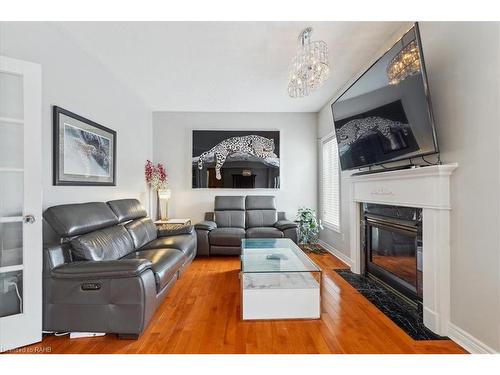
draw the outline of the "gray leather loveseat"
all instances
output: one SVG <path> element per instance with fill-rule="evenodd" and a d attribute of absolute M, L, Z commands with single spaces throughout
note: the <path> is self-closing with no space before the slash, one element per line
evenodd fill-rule
<path fill-rule="evenodd" d="M 43 313 L 43 330 L 57 332 L 95 332 L 116 333 L 122 338 L 136 338 L 144 331 L 157 308 L 172 286 L 196 255 L 196 236 L 192 227 L 186 229 L 184 233 L 160 238 L 154 224 L 138 201 L 133 199 L 62 205 L 49 208 L 44 213 L 45 220 L 61 238 L 60 244 L 44 247 Z"/>
<path fill-rule="evenodd" d="M 205 213 L 205 221 L 195 225 L 196 232 L 198 239 L 198 255 L 241 255 L 241 239 L 246 238 L 289 238 L 297 243 L 298 237 L 298 231 L 297 224 L 286 219 L 285 214 L 277 211 L 275 196 L 255 196 L 215 196 L 214 212 Z"/>

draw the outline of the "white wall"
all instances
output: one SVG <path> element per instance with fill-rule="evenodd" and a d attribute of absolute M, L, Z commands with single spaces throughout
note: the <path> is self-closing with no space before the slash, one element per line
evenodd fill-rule
<path fill-rule="evenodd" d="M 451 186 L 452 207 L 451 218 L 451 322 L 488 350 L 500 351 L 500 243 L 499 239 L 500 215 L 500 131 L 499 96 L 500 78 L 500 27 L 498 23 L 455 23 L 425 22 L 420 25 L 423 46 L 442 160 L 446 163 L 458 162 L 459 166 L 452 177 Z M 320 235 L 323 240 L 344 254 L 350 256 L 348 228 L 349 219 L 347 209 L 349 186 L 344 178 L 341 188 L 342 218 L 342 235 L 326 230 Z M 334 129 L 329 102 L 320 112 L 318 118 L 318 133 L 321 137 Z"/>
<path fill-rule="evenodd" d="M 144 181 L 143 171 L 145 160 L 152 157 L 152 127 L 151 110 L 134 94 L 129 91 L 114 78 L 113 74 L 86 53 L 62 30 L 53 24 L 45 22 L 0 22 L 0 54 L 41 64 L 42 68 L 42 107 L 43 195 L 43 208 L 63 203 L 90 201 L 101 201 L 124 197 L 135 197 L 144 199 L 146 188 Z M 51 109 L 52 105 L 57 105 L 117 131 L 117 187 L 80 187 L 52 186 L 52 114 Z"/>
<path fill-rule="evenodd" d="M 213 210 L 214 199 L 215 195 L 240 195 L 255 194 L 276 196 L 279 211 L 285 211 L 290 219 L 294 219 L 298 207 L 305 206 L 316 209 L 317 201 L 317 167 L 316 113 L 200 113 L 178 112 L 154 112 L 153 117 L 153 137 L 154 161 L 164 163 L 169 177 L 169 186 L 172 191 L 172 200 L 170 206 L 170 216 L 191 218 L 195 222 L 203 219 L 204 212 Z M 191 189 L 191 171 L 192 129 L 245 130 L 257 129 L 262 130 L 280 130 L 281 189 Z"/>
<path fill-rule="evenodd" d="M 499 192 L 500 160 L 499 70 L 500 60 L 500 28 L 498 23 L 430 23 L 421 24 L 421 33 L 436 123 L 438 140 L 443 162 L 458 162 L 459 166 L 451 178 L 451 319 L 453 323 L 495 350 L 500 351 L 500 299 L 499 258 L 500 196 Z"/>

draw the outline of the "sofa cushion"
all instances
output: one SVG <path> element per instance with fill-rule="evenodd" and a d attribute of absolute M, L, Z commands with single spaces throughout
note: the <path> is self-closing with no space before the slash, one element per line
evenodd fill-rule
<path fill-rule="evenodd" d="M 146 217 L 140 219 L 134 220 L 126 224 L 125 227 L 129 233 L 133 240 L 134 244 L 134 249 L 138 249 L 142 247 L 146 244 L 156 239 L 157 237 L 157 230 L 155 225 L 151 219 Z"/>
<path fill-rule="evenodd" d="M 256 196 L 250 195 L 246 196 L 245 203 L 245 210 L 276 210 L 276 201 L 274 196 Z"/>
<path fill-rule="evenodd" d="M 196 249 L 196 236 L 194 232 L 190 234 L 176 235 L 174 236 L 160 237 L 153 241 L 145 245 L 141 250 L 151 249 L 166 248 L 171 248 L 178 249 L 189 257 Z"/>
<path fill-rule="evenodd" d="M 212 245 L 227 246 L 232 246 L 234 247 L 241 246 L 241 239 L 245 238 L 245 230 L 241 228 L 217 228 L 209 232 L 209 238 L 211 246 Z"/>
<path fill-rule="evenodd" d="M 127 255 L 122 259 L 145 259 L 150 261 L 152 265 L 151 267 L 155 276 L 156 285 L 157 287 L 157 292 L 160 292 L 168 283 L 185 262 L 186 256 L 181 251 L 174 249 L 156 249 L 154 250 L 144 250 L 136 251 Z"/>
<path fill-rule="evenodd" d="M 122 223 L 128 221 L 145 217 L 147 217 L 147 212 L 141 204 L 137 199 L 120 199 L 106 202 L 117 217 L 119 222 Z"/>
<path fill-rule="evenodd" d="M 245 211 L 215 211 L 215 222 L 219 228 L 245 228 Z"/>
<path fill-rule="evenodd" d="M 247 228 L 260 227 L 273 227 L 277 221 L 277 210 L 250 210 L 246 212 L 246 222 Z"/>
<path fill-rule="evenodd" d="M 245 196 L 215 196 L 214 210 L 217 211 L 245 211 Z"/>
<path fill-rule="evenodd" d="M 246 233 L 246 237 L 249 238 L 283 238 L 284 236 L 283 232 L 280 230 L 276 228 L 272 227 L 253 227 L 255 228 L 251 228 L 247 229 Z"/>
<path fill-rule="evenodd" d="M 218 227 L 223 228 L 229 228 L 233 227 L 240 228 L 245 228 L 245 196 L 216 196 L 214 205 L 215 211 L 214 216 L 214 220 Z"/>
<path fill-rule="evenodd" d="M 59 236 L 66 237 L 71 237 L 84 234 L 117 224 L 118 220 L 116 216 L 110 208 L 104 202 L 89 202 L 91 203 L 69 204 L 54 206 L 49 208 L 44 212 L 43 217 Z"/>
<path fill-rule="evenodd" d="M 119 259 L 135 250 L 132 238 L 124 227 L 120 225 L 116 225 L 111 227 L 95 231 L 81 236 L 71 240 L 72 253 L 76 259 L 83 260 L 101 261 L 104 260 L 114 260 Z"/>

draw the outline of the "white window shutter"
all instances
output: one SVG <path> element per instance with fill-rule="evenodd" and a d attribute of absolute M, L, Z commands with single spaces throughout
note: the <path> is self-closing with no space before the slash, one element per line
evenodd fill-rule
<path fill-rule="evenodd" d="M 334 136 L 330 136 L 322 140 L 321 183 L 321 216 L 324 223 L 327 226 L 333 227 L 333 229 L 340 230 L 340 190 L 339 167 L 338 146 Z"/>

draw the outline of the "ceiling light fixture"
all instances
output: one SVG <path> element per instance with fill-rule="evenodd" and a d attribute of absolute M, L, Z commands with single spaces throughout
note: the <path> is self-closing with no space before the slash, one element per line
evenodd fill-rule
<path fill-rule="evenodd" d="M 311 41 L 312 28 L 309 27 L 302 31 L 299 38 L 300 45 L 296 55 L 293 59 L 289 71 L 288 93 L 290 97 L 294 98 L 307 96 L 324 84 L 328 78 L 330 70 L 328 60 L 328 49 L 327 44 L 323 41 Z"/>

